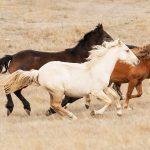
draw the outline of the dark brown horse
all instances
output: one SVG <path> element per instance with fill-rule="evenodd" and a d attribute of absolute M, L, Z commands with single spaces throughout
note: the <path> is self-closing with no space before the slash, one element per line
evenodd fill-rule
<path fill-rule="evenodd" d="M 51 61 L 57 61 L 72 62 L 81 63 L 79 62 L 84 62 L 86 57 L 88 56 L 88 51 L 91 50 L 93 45 L 99 45 L 103 43 L 103 41 L 109 41 L 113 40 L 111 36 L 106 32 L 103 29 L 103 28 L 102 24 L 99 24 L 95 29 L 85 34 L 84 36 L 78 43 L 75 47 L 59 52 L 52 53 L 48 52 L 42 52 L 31 50 L 27 50 L 21 51 L 13 55 L 7 55 L 0 59 L 0 72 L 3 73 L 7 72 L 12 73 L 19 69 L 25 70 L 38 69 L 43 65 L 48 62 Z M 22 90 L 19 90 L 14 93 L 21 101 L 23 104 L 24 108 L 29 115 L 31 110 L 29 102 L 22 96 L 21 91 Z M 13 110 L 14 105 L 10 94 L 7 95 L 7 102 L 6 107 L 8 111 L 7 110 L 7 115 L 9 115 Z M 75 99 L 73 98 L 66 98 L 66 99 L 71 101 Z M 5 67 L 5 71 L 2 72 L 2 71 Z"/>
<path fill-rule="evenodd" d="M 139 65 L 135 66 L 134 67 L 124 63 L 120 62 L 117 63 L 113 72 L 111 76 L 111 82 L 114 82 L 115 84 L 113 86 L 116 91 L 118 91 L 118 93 L 121 97 L 122 95 L 122 94 L 120 90 L 120 87 L 122 83 L 128 83 L 128 88 L 125 101 L 124 108 L 129 108 L 130 110 L 130 107 L 128 107 L 129 103 L 129 100 L 132 98 L 140 97 L 142 94 L 142 83 L 144 79 L 146 79 L 150 78 L 150 45 L 145 46 L 140 48 L 134 48 L 133 50 L 137 56 L 140 60 L 140 61 Z M 137 94 L 135 95 L 131 95 L 135 87 L 137 91 Z"/>

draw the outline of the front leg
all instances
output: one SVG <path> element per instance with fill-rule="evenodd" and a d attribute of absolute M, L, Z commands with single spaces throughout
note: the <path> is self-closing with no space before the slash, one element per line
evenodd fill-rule
<path fill-rule="evenodd" d="M 131 97 L 133 90 L 137 83 L 137 80 L 133 80 L 135 79 L 131 80 L 130 81 L 128 85 L 128 88 L 125 101 L 124 106 L 125 110 L 126 109 L 132 110 L 131 109 L 129 106 L 129 99 L 131 99 Z"/>
<path fill-rule="evenodd" d="M 88 96 L 85 96 L 85 105 L 86 109 L 89 109 L 91 100 L 90 97 L 90 95 L 86 95 Z"/>
<path fill-rule="evenodd" d="M 14 104 L 12 98 L 10 94 L 8 94 L 6 95 L 7 99 L 6 107 L 7 109 L 7 116 L 8 116 L 12 113 L 14 106 Z"/>
<path fill-rule="evenodd" d="M 21 93 L 22 89 L 20 90 L 19 90 L 13 93 L 20 99 L 20 100 L 23 104 L 25 110 L 28 115 L 30 115 L 31 110 L 30 103 L 25 99 Z"/>
<path fill-rule="evenodd" d="M 120 98 L 118 94 L 117 93 L 113 88 L 109 87 L 110 88 L 106 88 L 104 91 L 105 93 L 113 98 L 115 102 L 117 110 L 117 115 L 120 116 L 122 115 L 122 108 L 120 102 Z"/>
<path fill-rule="evenodd" d="M 94 115 L 101 114 L 101 116 L 112 103 L 112 100 L 103 92 L 105 91 L 101 91 L 97 92 L 99 91 L 93 91 L 95 92 L 91 92 L 91 95 L 95 96 L 95 98 L 96 96 L 98 100 L 101 100 L 105 102 L 106 103 L 103 108 L 102 108 L 98 110 L 93 110 L 91 113 L 91 115 Z"/>

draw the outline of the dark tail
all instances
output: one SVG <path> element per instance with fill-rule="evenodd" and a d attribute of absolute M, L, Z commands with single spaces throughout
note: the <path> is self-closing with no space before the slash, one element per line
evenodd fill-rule
<path fill-rule="evenodd" d="M 0 59 L 0 73 L 4 74 L 5 73 L 6 73 L 8 69 L 8 65 L 9 61 L 13 60 L 12 59 L 12 56 L 10 55 L 5 55 L 4 57 Z M 2 72 L 2 71 L 5 66 L 5 71 Z"/>

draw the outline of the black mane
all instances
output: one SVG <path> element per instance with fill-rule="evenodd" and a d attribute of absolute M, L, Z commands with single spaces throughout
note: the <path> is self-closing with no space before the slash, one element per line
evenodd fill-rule
<path fill-rule="evenodd" d="M 112 41 L 112 37 L 107 33 L 103 30 L 103 28 L 102 24 L 98 24 L 95 28 L 96 29 L 92 30 L 84 35 L 84 37 L 80 40 L 79 40 L 78 44 L 74 47 L 69 49 L 65 49 L 68 51 L 68 50 L 73 54 L 79 54 L 86 51 L 86 52 L 90 50 L 91 50 L 93 45 L 101 45 L 106 37 L 106 35 L 109 40 L 111 39 Z"/>

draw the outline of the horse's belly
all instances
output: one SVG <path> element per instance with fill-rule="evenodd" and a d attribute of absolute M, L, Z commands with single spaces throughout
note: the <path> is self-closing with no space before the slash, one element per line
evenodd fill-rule
<path fill-rule="evenodd" d="M 77 85 L 79 84 L 69 85 L 68 83 L 65 89 L 65 95 L 72 97 L 82 97 L 89 94 L 91 90 L 90 91 L 90 86 L 87 82 L 87 84 L 83 84 Z"/>
<path fill-rule="evenodd" d="M 65 90 L 65 95 L 70 97 L 74 97 L 79 98 L 77 97 L 81 98 L 79 97 L 84 97 L 84 96 L 89 94 L 89 93 L 88 89 L 87 91 L 83 90 L 85 91 L 81 90 L 67 90 L 66 92 Z"/>

